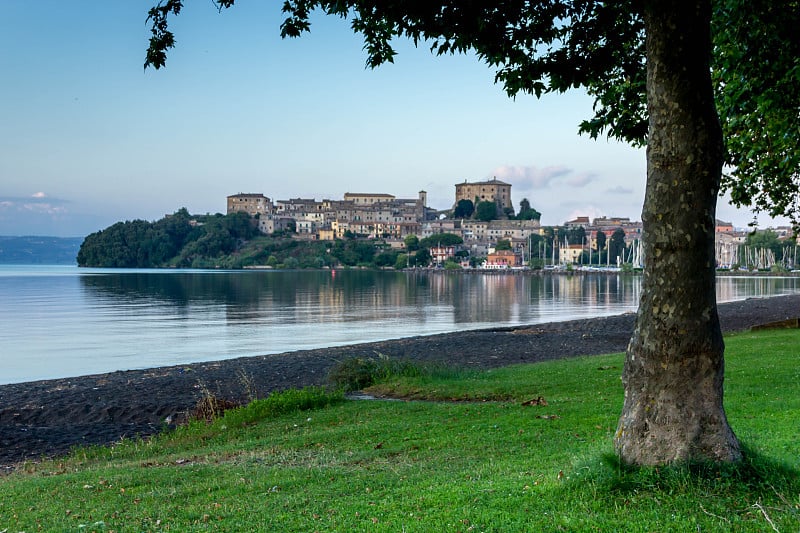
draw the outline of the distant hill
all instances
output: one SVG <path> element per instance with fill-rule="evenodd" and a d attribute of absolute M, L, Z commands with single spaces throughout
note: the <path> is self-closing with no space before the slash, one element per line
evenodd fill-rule
<path fill-rule="evenodd" d="M 58 264 L 62 265 L 77 264 L 76 257 L 84 239 L 80 237 L 66 238 L 42 236 L 0 236 L 0 264 Z"/>

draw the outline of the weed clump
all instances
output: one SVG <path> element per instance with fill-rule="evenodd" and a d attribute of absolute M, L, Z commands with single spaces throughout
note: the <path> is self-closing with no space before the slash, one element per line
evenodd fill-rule
<path fill-rule="evenodd" d="M 457 376 L 463 373 L 457 369 L 440 363 L 423 363 L 411 361 L 406 359 L 392 358 L 384 354 L 378 353 L 376 357 L 372 358 L 353 357 L 340 361 L 328 372 L 328 384 L 335 389 L 347 392 L 362 390 L 373 385 L 399 377 L 410 378 L 425 376 L 434 377 Z"/>
<path fill-rule="evenodd" d="M 375 360 L 355 357 L 347 359 L 336 364 L 330 371 L 328 375 L 328 381 L 334 388 L 348 392 L 363 389 L 375 383 L 378 365 Z"/>
<path fill-rule="evenodd" d="M 240 407 L 242 403 L 219 397 L 202 384 L 200 384 L 202 395 L 196 404 L 190 415 L 190 420 L 197 420 L 211 422 L 215 419 L 221 417 L 225 411 Z"/>

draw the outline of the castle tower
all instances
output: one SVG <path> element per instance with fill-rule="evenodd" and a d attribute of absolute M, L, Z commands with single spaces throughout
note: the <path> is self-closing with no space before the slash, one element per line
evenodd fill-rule
<path fill-rule="evenodd" d="M 504 209 L 513 207 L 510 190 L 512 185 L 504 182 L 502 182 L 495 177 L 490 180 L 470 183 L 466 181 L 455 185 L 456 189 L 454 208 L 460 200 L 468 200 L 475 204 L 482 201 L 491 201 L 496 203 L 498 207 L 498 213 L 502 213 Z"/>

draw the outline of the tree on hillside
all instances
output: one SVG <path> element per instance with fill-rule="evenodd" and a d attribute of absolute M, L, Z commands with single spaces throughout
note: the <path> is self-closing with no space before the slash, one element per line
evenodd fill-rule
<path fill-rule="evenodd" d="M 462 219 L 471 217 L 474 212 L 475 208 L 473 202 L 467 199 L 460 199 L 457 203 L 453 213 L 453 218 Z"/>
<path fill-rule="evenodd" d="M 497 251 L 501 251 L 505 250 L 507 251 L 512 250 L 511 242 L 509 240 L 505 239 L 499 239 L 496 244 L 495 246 L 495 250 Z"/>
<path fill-rule="evenodd" d="M 398 36 L 426 42 L 438 54 L 472 51 L 497 70 L 496 78 L 509 94 L 559 92 L 582 86 L 595 98 L 595 116 L 581 124 L 581 130 L 595 137 L 602 133 L 647 146 L 647 184 L 643 211 L 645 267 L 640 305 L 623 372 L 625 399 L 614 442 L 623 463 L 658 464 L 684 460 L 736 461 L 742 456 L 723 409 L 723 343 L 715 300 L 714 237 L 715 208 L 725 160 L 737 163 L 737 170 L 724 182 L 738 201 L 769 205 L 773 212 L 797 216 L 798 173 L 797 124 L 799 40 L 794 38 L 800 17 L 797 1 L 683 0 L 602 2 L 595 0 L 550 0 L 507 2 L 336 0 L 286 0 L 282 7 L 287 16 L 281 28 L 282 35 L 296 37 L 310 30 L 310 14 L 314 9 L 348 19 L 353 30 L 363 35 L 370 68 L 394 59 L 391 40 Z M 167 16 L 180 12 L 181 0 L 167 0 L 150 11 L 153 33 L 145 64 L 161 68 L 175 39 L 167 26 Z M 715 108 L 715 98 L 724 116 L 725 137 Z M 219 8 L 230 7 L 234 0 L 216 0 Z M 779 81 L 780 91 L 764 90 Z M 770 32 L 765 45 L 758 41 Z"/>
<path fill-rule="evenodd" d="M 475 212 L 475 218 L 481 221 L 488 222 L 497 218 L 497 203 L 490 201 L 482 201 L 477 204 Z"/>
<path fill-rule="evenodd" d="M 420 245 L 420 241 L 417 235 L 408 235 L 404 238 L 404 242 L 405 246 L 408 251 L 414 251 L 418 250 Z"/>
<path fill-rule="evenodd" d="M 520 220 L 541 220 L 541 213 L 535 209 L 531 207 L 529 200 L 527 198 L 523 198 L 523 199 L 520 203 L 520 209 L 519 213 L 516 218 Z"/>

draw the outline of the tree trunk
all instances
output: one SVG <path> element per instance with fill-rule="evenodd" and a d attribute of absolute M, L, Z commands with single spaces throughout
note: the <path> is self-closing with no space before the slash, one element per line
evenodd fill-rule
<path fill-rule="evenodd" d="M 625 394 L 623 410 L 615 436 L 615 448 L 624 464 L 653 465 L 692 460 L 735 461 L 741 458 L 740 447 L 728 423 L 723 407 L 724 346 L 716 307 L 714 250 L 715 212 L 723 158 L 722 135 L 713 100 L 709 66 L 711 51 L 710 25 L 711 1 L 650 0 L 644 3 L 647 55 L 647 93 L 649 120 L 647 186 L 643 212 L 645 265 L 642 294 L 634 333 L 628 347 L 623 374 Z"/>

